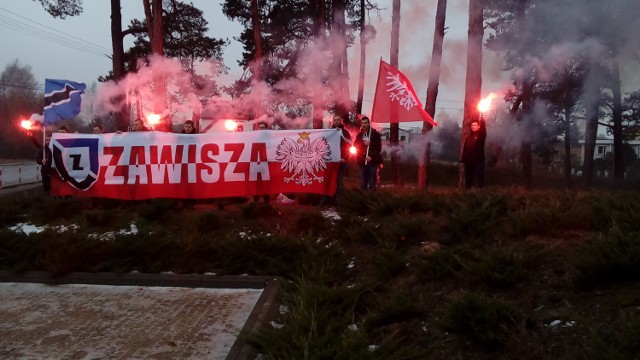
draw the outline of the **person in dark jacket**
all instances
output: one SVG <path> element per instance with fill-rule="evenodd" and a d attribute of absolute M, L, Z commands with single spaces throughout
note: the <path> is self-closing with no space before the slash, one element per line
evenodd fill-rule
<path fill-rule="evenodd" d="M 376 187 L 377 169 L 382 162 L 381 151 L 382 147 L 381 142 L 381 137 L 380 133 L 371 127 L 369 118 L 365 116 L 361 120 L 361 130 L 357 135 L 354 144 L 357 150 L 357 162 L 360 168 L 361 182 L 361 190 L 365 190 L 376 191 Z"/>
<path fill-rule="evenodd" d="M 52 153 L 49 147 L 49 143 L 51 138 L 51 134 L 46 136 L 44 145 L 40 143 L 36 137 L 32 133 L 28 133 L 28 135 L 33 144 L 39 149 L 38 153 L 36 157 L 36 162 L 40 165 L 41 179 L 42 184 L 45 195 L 50 195 L 51 183 L 51 169 Z"/>
<path fill-rule="evenodd" d="M 182 129 L 181 133 L 186 134 L 196 134 L 197 132 L 195 126 L 194 121 L 190 120 L 186 120 L 183 126 L 183 131 Z"/>
<path fill-rule="evenodd" d="M 338 199 L 343 191 L 343 180 L 348 166 L 347 162 L 350 157 L 349 149 L 352 143 L 351 136 L 348 130 L 347 131 L 344 127 L 342 116 L 336 115 L 333 118 L 332 128 L 336 129 L 340 129 L 341 133 L 340 150 L 341 151 L 339 168 L 337 178 L 337 186 L 336 191 L 333 197 L 335 204 L 338 205 Z M 331 198 L 327 196 L 323 196 L 320 202 L 320 206 L 326 205 Z"/>
<path fill-rule="evenodd" d="M 486 131 L 484 119 L 479 120 L 472 120 L 470 124 L 471 131 L 465 138 L 460 161 L 464 166 L 464 174 L 465 180 L 464 185 L 466 189 L 470 189 L 475 184 L 479 188 L 484 187 L 485 161 L 484 151 L 486 135 Z"/>
<path fill-rule="evenodd" d="M 259 131 L 268 130 L 268 125 L 266 122 L 262 121 L 258 123 L 257 130 Z M 268 194 L 264 194 L 263 193 L 262 198 L 265 204 L 271 203 L 270 202 L 270 195 Z M 260 198 L 261 197 L 257 195 L 253 197 L 255 203 L 259 202 Z M 262 174 L 260 178 L 261 184 L 262 182 Z"/>

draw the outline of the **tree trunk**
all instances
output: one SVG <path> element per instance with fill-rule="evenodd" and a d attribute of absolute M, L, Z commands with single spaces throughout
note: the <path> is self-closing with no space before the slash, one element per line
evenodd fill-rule
<path fill-rule="evenodd" d="M 255 55 L 253 67 L 253 76 L 254 80 L 258 82 L 262 80 L 261 76 L 262 64 L 263 53 L 262 40 L 259 9 L 258 4 L 258 0 L 251 0 L 252 25 L 255 44 Z"/>
<path fill-rule="evenodd" d="M 346 29 L 345 6 L 344 0 L 332 0 L 332 9 L 333 19 L 331 33 L 333 40 L 335 52 L 333 53 L 332 76 L 335 80 L 333 86 L 335 106 L 335 113 L 346 119 L 351 106 L 349 93 L 348 78 L 348 67 L 346 39 Z"/>
<path fill-rule="evenodd" d="M 568 188 L 572 188 L 572 177 L 571 170 L 572 166 L 571 161 L 571 107 L 567 105 L 564 109 L 564 171 L 566 186 Z"/>
<path fill-rule="evenodd" d="M 365 35 L 365 0 L 360 0 L 360 31 L 360 63 L 358 85 L 358 92 L 356 106 L 356 113 L 361 115 L 362 111 L 363 102 L 364 86 L 365 73 L 366 55 L 366 45 L 367 43 Z"/>
<path fill-rule="evenodd" d="M 144 0 L 145 14 L 151 47 L 151 52 L 153 55 L 164 56 L 164 42 L 163 33 L 162 0 L 152 0 L 151 5 L 148 0 Z M 158 74 L 154 77 L 155 93 L 155 97 L 153 101 L 153 112 L 160 115 L 166 115 L 167 104 L 166 103 L 166 88 L 163 76 Z M 170 119 L 163 117 L 155 130 L 167 131 L 171 131 Z"/>
<path fill-rule="evenodd" d="M 614 178 L 617 180 L 624 180 L 624 159 L 623 142 L 622 119 L 622 97 L 620 87 L 621 82 L 620 80 L 619 63 L 616 57 L 611 60 L 614 62 L 612 71 L 613 79 L 611 86 L 613 98 L 613 111 L 612 115 L 613 127 L 612 131 L 613 133 L 613 144 L 614 166 Z"/>
<path fill-rule="evenodd" d="M 113 79 L 116 83 L 125 77 L 124 50 L 122 30 L 121 0 L 111 0 L 111 26 L 112 48 L 112 63 Z M 126 131 L 129 123 L 130 109 L 130 105 L 126 101 L 126 95 L 123 95 L 114 100 L 122 104 L 121 110 L 115 113 L 115 130 L 120 131 Z"/>
<path fill-rule="evenodd" d="M 312 23 L 312 29 L 314 36 L 324 38 L 325 28 L 325 21 L 326 17 L 325 10 L 325 0 L 311 0 L 310 5 L 313 16 Z"/>
<path fill-rule="evenodd" d="M 259 84 L 262 80 L 263 52 L 262 39 L 259 8 L 258 4 L 258 0 L 251 0 L 251 16 L 253 32 L 255 44 L 255 57 L 252 64 L 253 82 L 255 84 Z M 256 94 L 257 103 L 253 105 L 254 117 L 256 118 L 260 117 L 264 112 L 262 98 L 261 94 L 259 92 L 260 87 L 255 85 L 254 90 Z"/>
<path fill-rule="evenodd" d="M 425 110 L 433 119 L 435 116 L 436 101 L 438 93 L 439 81 L 443 42 L 445 31 L 446 10 L 447 0 L 438 0 L 435 20 L 434 39 L 430 69 L 428 86 L 425 106 Z M 418 173 L 418 189 L 428 188 L 429 180 L 429 171 L 431 141 L 427 138 L 425 151 L 421 155 Z M 425 121 L 422 130 L 423 138 L 432 129 L 432 125 Z"/>
<path fill-rule="evenodd" d="M 398 64 L 400 28 L 400 0 L 393 0 L 392 15 L 391 45 L 390 58 L 390 65 L 396 68 L 400 68 Z M 400 163 L 396 151 L 392 150 L 391 153 L 391 158 L 392 176 L 396 185 L 402 185 L 403 181 L 401 172 Z M 390 148 L 396 148 L 399 144 L 399 122 L 390 123 Z"/>
<path fill-rule="evenodd" d="M 326 36 L 326 27 L 325 0 L 311 0 L 310 5 L 312 13 L 312 28 L 314 36 L 322 42 L 323 42 Z M 313 124 L 313 128 L 318 129 L 323 128 L 323 123 L 324 105 L 325 105 L 321 99 L 323 98 L 322 94 L 317 93 L 312 95 L 313 109 L 312 120 Z"/>
<path fill-rule="evenodd" d="M 583 99 L 586 108 L 585 115 L 585 131 L 584 135 L 585 139 L 584 157 L 583 164 L 583 176 L 586 188 L 590 188 L 592 183 L 594 170 L 594 161 L 595 143 L 597 138 L 597 134 L 599 111 L 599 106 L 601 98 L 600 91 L 600 84 L 597 79 L 600 75 L 594 60 L 592 60 L 587 77 Z"/>
<path fill-rule="evenodd" d="M 469 0 L 469 7 L 468 37 L 467 60 L 467 65 L 465 91 L 464 110 L 461 142 L 460 146 L 461 152 L 464 145 L 464 140 L 468 133 L 471 120 L 478 119 L 480 115 L 477 106 L 481 96 L 482 76 L 481 77 L 482 57 L 483 25 L 483 0 Z M 461 163 L 459 175 L 459 184 L 460 188 L 464 188 L 464 168 Z"/>
<path fill-rule="evenodd" d="M 520 148 L 520 160 L 522 173 L 525 183 L 525 187 L 530 188 L 533 184 L 533 177 L 532 141 L 529 134 L 533 133 L 531 129 L 533 120 L 530 115 L 533 108 L 533 89 L 534 87 L 533 74 L 529 74 L 529 76 L 523 78 L 522 91 L 522 107 L 521 111 L 523 116 L 521 117 L 523 122 L 523 136 Z"/>

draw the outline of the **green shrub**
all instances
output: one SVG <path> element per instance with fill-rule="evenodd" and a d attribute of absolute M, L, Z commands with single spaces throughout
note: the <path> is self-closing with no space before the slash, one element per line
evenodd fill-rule
<path fill-rule="evenodd" d="M 206 211 L 195 215 L 197 216 L 196 221 L 195 227 L 198 234 L 207 234 L 224 228 L 224 222 L 222 218 L 216 212 L 210 211 Z"/>
<path fill-rule="evenodd" d="M 593 225 L 592 201 L 590 197 L 584 194 L 579 193 L 561 192 L 547 192 L 532 192 L 518 195 L 513 201 L 514 205 L 513 215 L 521 227 L 524 234 L 548 235 L 566 231 L 581 231 L 590 230 Z"/>
<path fill-rule="evenodd" d="M 330 287 L 298 278 L 294 286 L 289 287 L 283 301 L 289 310 L 280 318 L 281 327 L 266 327 L 256 333 L 242 335 L 268 359 L 336 359 L 342 360 L 357 359 L 404 360 L 425 358 L 425 351 L 409 345 L 404 345 L 393 339 L 382 340 L 377 348 L 372 350 L 370 346 L 375 342 L 359 326 L 353 327 L 354 321 L 359 315 L 353 310 L 357 308 L 363 290 L 356 287 Z"/>
<path fill-rule="evenodd" d="M 0 270 L 14 271 L 18 272 L 37 269 L 36 258 L 38 253 L 37 249 L 38 247 L 39 237 L 29 235 L 19 232 L 15 232 L 8 229 L 2 229 L 0 232 Z"/>
<path fill-rule="evenodd" d="M 467 293 L 448 304 L 445 316 L 442 321 L 441 325 L 444 330 L 462 334 L 483 348 L 490 350 L 496 350 L 502 347 L 506 342 L 511 331 L 519 326 L 521 315 L 513 306 L 503 302 L 493 300 L 483 295 L 472 293 Z"/>
<path fill-rule="evenodd" d="M 452 277 L 462 272 L 468 262 L 464 258 L 469 257 L 470 250 L 465 244 L 461 244 L 450 247 L 444 247 L 430 254 L 421 254 L 417 259 L 415 266 L 417 279 L 420 281 L 437 280 Z"/>
<path fill-rule="evenodd" d="M 357 217 L 359 218 L 351 218 L 340 222 L 337 231 L 340 240 L 347 244 L 355 244 L 372 245 L 376 246 L 382 242 L 383 237 L 381 224 L 371 219 Z"/>
<path fill-rule="evenodd" d="M 636 231 L 640 222 L 640 197 L 637 192 L 632 193 L 616 194 L 603 195 L 597 198 L 594 205 L 594 219 L 598 219 L 595 223 L 597 229 L 606 232 L 612 230 L 616 230 L 624 232 Z"/>
<path fill-rule="evenodd" d="M 468 193 L 457 202 L 451 205 L 452 207 L 451 211 L 446 215 L 447 219 L 446 226 L 451 242 L 456 243 L 483 239 L 500 230 L 502 223 L 509 219 L 507 198 L 503 195 L 498 195 L 487 193 Z"/>
<path fill-rule="evenodd" d="M 106 252 L 104 244 L 98 240 L 94 240 L 87 238 L 84 234 L 69 230 L 64 232 L 59 232 L 56 230 L 47 229 L 41 233 L 34 235 L 39 239 L 37 251 L 37 262 L 38 270 L 48 271 L 54 275 L 62 275 L 72 272 L 94 272 L 99 270 L 99 267 L 105 259 Z"/>
<path fill-rule="evenodd" d="M 620 320 L 615 322 L 618 326 L 605 328 L 599 327 L 594 328 L 590 335 L 588 345 L 582 349 L 582 355 L 587 359 L 637 359 L 640 352 L 640 318 L 637 314 L 623 314 Z"/>
<path fill-rule="evenodd" d="M 372 273 L 377 280 L 386 281 L 391 279 L 399 275 L 406 270 L 407 259 L 399 250 L 392 246 L 387 245 L 374 250 L 370 262 L 370 266 Z"/>
<path fill-rule="evenodd" d="M 150 200 L 144 201 L 139 211 L 141 218 L 150 223 L 158 222 L 162 222 L 172 218 L 168 215 L 175 215 L 177 207 L 176 205 L 176 201 L 171 199 L 152 199 Z"/>
<path fill-rule="evenodd" d="M 601 235 L 594 238 L 577 253 L 574 259 L 576 272 L 575 277 L 576 284 L 582 287 L 592 287 L 628 281 L 636 281 L 640 279 L 640 232 L 625 233 L 618 231 L 613 231 L 606 235 Z"/>
<path fill-rule="evenodd" d="M 541 251 L 531 246 L 522 246 L 520 249 L 516 248 L 506 248 L 501 246 L 492 248 L 477 261 L 472 264 L 468 267 L 470 277 L 491 288 L 496 289 L 504 289 L 513 287 L 527 280 L 531 272 L 539 265 L 541 257 Z"/>
<path fill-rule="evenodd" d="M 0 197 L 0 228 L 6 226 L 13 225 L 19 222 L 20 220 L 25 218 L 26 208 L 26 203 L 17 198 L 13 197 Z"/>
<path fill-rule="evenodd" d="M 380 303 L 377 307 L 377 311 L 369 316 L 367 327 L 373 329 L 395 323 L 402 322 L 412 319 L 424 316 L 427 311 L 422 305 L 420 300 L 415 298 L 415 294 L 410 293 L 406 291 L 401 290 L 392 293 L 387 297 L 381 299 Z"/>
<path fill-rule="evenodd" d="M 85 221 L 86 224 L 91 227 L 112 228 L 114 227 L 117 216 L 117 212 L 110 210 L 88 210 L 83 212 Z"/>
<path fill-rule="evenodd" d="M 32 205 L 30 216 L 32 222 L 41 224 L 52 223 L 63 219 L 68 222 L 69 221 L 78 218 L 88 206 L 88 199 L 62 198 L 43 198 Z"/>

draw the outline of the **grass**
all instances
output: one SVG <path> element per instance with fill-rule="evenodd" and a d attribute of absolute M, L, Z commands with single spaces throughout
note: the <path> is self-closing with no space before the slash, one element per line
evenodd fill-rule
<path fill-rule="evenodd" d="M 12 271 L 44 270 L 60 276 L 71 271 L 155 272 L 275 275 L 285 279 L 281 300 L 287 309 L 276 322 L 257 333 L 242 335 L 258 348 L 264 359 L 423 359 L 427 358 L 502 359 L 543 359 L 547 358 L 616 359 L 636 358 L 640 354 L 638 305 L 640 301 L 640 235 L 638 231 L 640 195 L 632 191 L 609 191 L 523 190 L 519 188 L 492 188 L 467 192 L 438 187 L 425 192 L 404 188 L 371 194 L 349 189 L 345 193 L 336 219 L 322 214 L 313 195 L 298 196 L 296 205 L 250 203 L 238 199 L 190 204 L 169 200 L 127 203 L 81 199 L 42 199 L 38 196 L 0 197 L 0 269 Z M 48 227 L 40 233 L 24 234 L 9 229 L 20 221 Z M 60 231 L 60 225 L 76 224 L 75 230 Z M 139 228 L 137 233 L 128 232 L 132 222 Z"/>

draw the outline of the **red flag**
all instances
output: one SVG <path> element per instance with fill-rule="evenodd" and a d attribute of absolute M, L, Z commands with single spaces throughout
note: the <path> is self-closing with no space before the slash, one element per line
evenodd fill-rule
<path fill-rule="evenodd" d="M 379 70 L 378 78 L 371 117 L 372 122 L 392 123 L 418 121 L 426 121 L 435 126 L 438 125 L 433 119 L 423 108 L 410 82 L 406 76 L 398 70 L 381 60 Z"/>

